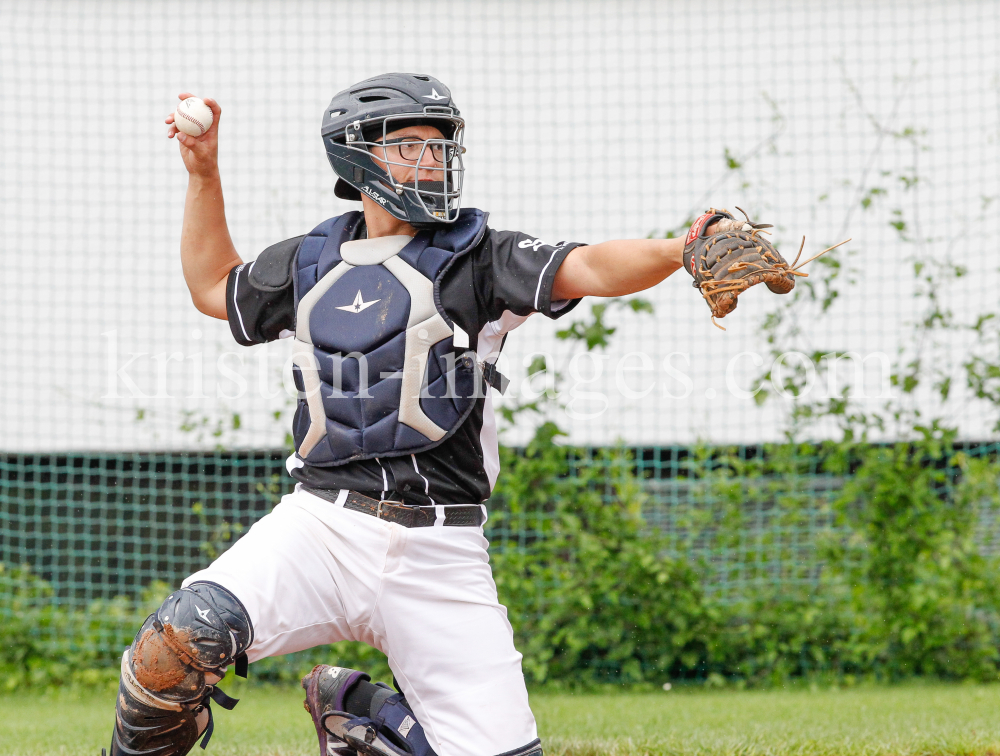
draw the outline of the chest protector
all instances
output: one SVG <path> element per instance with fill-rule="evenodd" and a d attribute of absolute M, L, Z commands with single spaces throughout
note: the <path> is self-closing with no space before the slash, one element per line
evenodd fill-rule
<path fill-rule="evenodd" d="M 486 214 L 476 209 L 463 209 L 458 220 L 441 231 L 423 231 L 414 237 L 390 237 L 352 242 L 364 216 L 356 211 L 325 221 L 303 239 L 296 255 L 294 287 L 296 315 L 293 373 L 299 397 L 292 431 L 297 455 L 308 464 L 328 467 L 375 457 L 401 456 L 429 449 L 441 443 L 462 424 L 484 393 L 483 377 L 465 333 L 457 330 L 440 304 L 440 281 L 451 265 L 480 241 L 486 229 Z"/>

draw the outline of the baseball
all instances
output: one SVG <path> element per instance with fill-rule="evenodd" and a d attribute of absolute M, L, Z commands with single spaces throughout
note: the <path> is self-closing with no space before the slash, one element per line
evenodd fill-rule
<path fill-rule="evenodd" d="M 174 115 L 174 124 L 182 132 L 191 136 L 200 136 L 206 133 L 213 123 L 213 114 L 211 110 L 202 99 L 195 97 L 190 97 L 179 103 Z"/>

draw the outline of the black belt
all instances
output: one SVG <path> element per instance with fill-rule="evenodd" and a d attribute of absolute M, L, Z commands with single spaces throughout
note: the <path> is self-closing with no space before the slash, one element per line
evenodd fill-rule
<path fill-rule="evenodd" d="M 389 522 L 393 522 L 409 528 L 430 527 L 435 524 L 437 517 L 436 507 L 407 505 L 397 501 L 375 499 L 350 490 L 343 505 L 347 509 L 370 515 Z M 481 505 L 444 505 L 444 526 L 463 526 L 478 527 L 483 524 L 484 516 Z M 331 502 L 337 503 L 341 490 L 321 489 L 303 486 L 303 490 Z"/>

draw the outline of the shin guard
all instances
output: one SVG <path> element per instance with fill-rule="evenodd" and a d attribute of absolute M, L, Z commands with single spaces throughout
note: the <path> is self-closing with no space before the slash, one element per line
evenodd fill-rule
<path fill-rule="evenodd" d="M 238 599 L 222 587 L 209 583 L 196 583 L 172 593 L 155 614 L 147 618 L 123 659 L 111 756 L 182 756 L 190 751 L 201 736 L 204 749 L 213 731 L 210 701 L 214 702 L 230 710 L 236 703 L 215 686 L 230 664 L 236 663 L 237 673 L 246 676 L 246 650 L 252 642 L 253 632 L 249 617 Z M 201 728 L 198 715 L 207 710 L 207 724 Z"/>

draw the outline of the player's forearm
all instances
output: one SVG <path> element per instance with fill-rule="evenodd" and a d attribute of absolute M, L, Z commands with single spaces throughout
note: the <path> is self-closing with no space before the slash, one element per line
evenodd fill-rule
<path fill-rule="evenodd" d="M 226 319 L 226 307 L 225 294 L 229 271 L 241 261 L 230 236 L 226 222 L 221 180 L 217 172 L 208 176 L 193 174 L 189 176 L 181 241 L 181 254 L 183 271 L 194 305 L 203 313 L 221 319 Z"/>
<path fill-rule="evenodd" d="M 610 297 L 627 295 L 647 289 L 659 283 L 682 266 L 684 239 L 638 239 L 609 241 L 575 249 L 568 255 L 556 275 L 553 287 L 552 300 L 572 299 L 584 296 L 597 296 Z"/>

